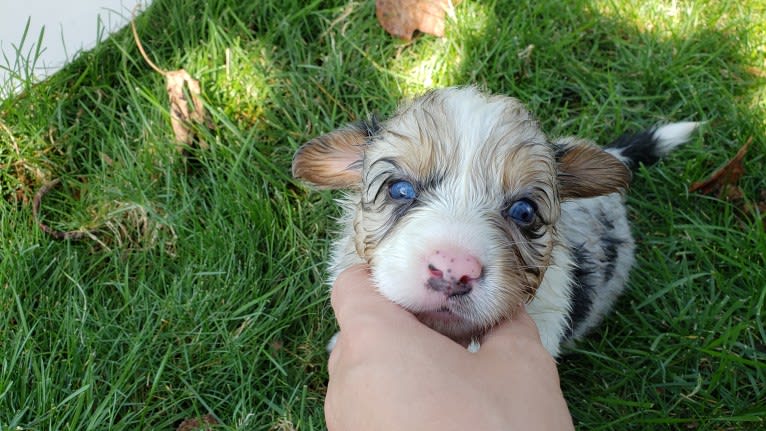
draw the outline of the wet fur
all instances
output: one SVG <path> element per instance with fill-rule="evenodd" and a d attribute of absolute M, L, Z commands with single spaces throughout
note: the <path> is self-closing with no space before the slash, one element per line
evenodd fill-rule
<path fill-rule="evenodd" d="M 523 301 L 538 326 L 545 347 L 556 357 L 564 340 L 579 338 L 601 321 L 623 289 L 634 260 L 634 247 L 622 194 L 631 180 L 630 167 L 657 159 L 688 138 L 695 125 L 651 129 L 633 140 L 622 138 L 605 151 L 586 140 L 575 138 L 548 139 L 532 116 L 518 100 L 509 97 L 486 95 L 471 87 L 435 90 L 402 106 L 390 119 L 349 125 L 308 142 L 295 154 L 293 174 L 318 187 L 344 189 L 342 230 L 332 245 L 331 283 L 339 272 L 356 263 L 370 263 L 375 283 L 383 295 L 421 317 L 426 324 L 458 341 L 471 340 L 510 314 Z M 469 294 L 444 300 L 433 294 L 434 281 L 423 277 L 423 257 L 442 247 L 458 247 L 483 262 L 482 276 Z M 534 224 L 522 227 L 506 216 L 504 210 L 520 198 L 533 202 L 537 213 Z M 418 198 L 407 202 L 394 201 L 388 194 L 388 186 L 401 179 L 414 184 Z M 428 313 L 445 308 L 460 318 L 455 322 L 429 319 Z"/>

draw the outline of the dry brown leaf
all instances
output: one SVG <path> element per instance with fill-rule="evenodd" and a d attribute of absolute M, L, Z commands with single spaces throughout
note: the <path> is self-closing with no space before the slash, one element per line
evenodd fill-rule
<path fill-rule="evenodd" d="M 392 35 L 409 41 L 416 30 L 440 37 L 444 36 L 445 20 L 445 14 L 453 8 L 457 1 L 453 2 L 449 0 L 376 0 L 376 15 L 383 28 Z"/>
<path fill-rule="evenodd" d="M 209 425 L 216 425 L 218 422 L 212 415 L 208 414 L 201 418 L 201 420 L 196 418 L 186 419 L 177 427 L 176 431 L 200 431 L 205 430 L 205 431 L 213 429 Z"/>
<path fill-rule="evenodd" d="M 743 164 L 744 158 L 754 138 L 750 137 L 746 143 L 740 148 L 735 156 L 731 159 L 721 168 L 717 170 L 709 177 L 705 180 L 693 183 L 690 188 L 690 192 L 697 192 L 708 195 L 715 195 L 719 197 L 731 197 L 741 196 L 741 191 L 730 190 L 728 189 L 737 188 L 737 183 L 744 174 L 745 170 Z"/>
<path fill-rule="evenodd" d="M 169 71 L 165 73 L 167 91 L 170 104 L 171 124 L 176 140 L 180 144 L 178 148 L 181 153 L 186 155 L 186 147 L 207 149 L 207 143 L 195 133 L 194 126 L 201 126 L 210 127 L 208 117 L 201 100 L 200 82 L 193 78 L 183 69 L 173 71 Z"/>
<path fill-rule="evenodd" d="M 144 59 L 151 68 L 165 77 L 166 81 L 166 90 L 168 94 L 170 105 L 171 125 L 176 139 L 178 152 L 189 157 L 188 149 L 193 148 L 207 149 L 208 145 L 195 131 L 196 127 L 212 128 L 212 124 L 201 100 L 201 89 L 199 81 L 195 79 L 184 69 L 169 71 L 163 69 L 153 63 L 144 49 L 139 37 L 135 24 L 135 15 L 138 5 L 133 10 L 133 15 L 130 23 L 135 43 Z"/>
<path fill-rule="evenodd" d="M 280 340 L 276 340 L 270 343 L 270 347 L 275 351 L 279 351 L 284 349 L 284 343 Z"/>

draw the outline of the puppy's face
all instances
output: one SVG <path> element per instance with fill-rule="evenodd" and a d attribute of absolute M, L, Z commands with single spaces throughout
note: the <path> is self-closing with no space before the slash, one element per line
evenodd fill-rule
<path fill-rule="evenodd" d="M 350 126 L 312 140 L 297 152 L 293 166 L 293 175 L 321 187 L 348 189 L 355 205 L 353 217 L 356 253 L 369 263 L 380 293 L 414 313 L 424 323 L 452 338 L 461 341 L 482 333 L 533 296 L 551 262 L 561 199 L 594 196 L 617 191 L 627 186 L 629 172 L 617 159 L 583 141 L 571 140 L 558 148 L 549 143 L 535 121 L 516 99 L 498 96 L 488 97 L 471 88 L 436 90 L 414 101 L 384 123 Z"/>

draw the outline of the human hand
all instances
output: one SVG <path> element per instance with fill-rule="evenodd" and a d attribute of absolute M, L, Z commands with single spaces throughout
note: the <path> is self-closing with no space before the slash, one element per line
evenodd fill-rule
<path fill-rule="evenodd" d="M 522 308 L 511 321 L 501 323 L 485 336 L 478 352 L 470 353 L 462 346 L 424 325 L 412 314 L 380 295 L 369 280 L 368 268 L 360 265 L 344 271 L 336 280 L 332 293 L 332 303 L 341 331 L 328 363 L 330 379 L 325 404 L 325 417 L 329 431 L 417 430 L 421 431 L 476 430 L 573 430 L 573 423 L 561 391 L 555 361 L 543 347 L 535 323 Z"/>

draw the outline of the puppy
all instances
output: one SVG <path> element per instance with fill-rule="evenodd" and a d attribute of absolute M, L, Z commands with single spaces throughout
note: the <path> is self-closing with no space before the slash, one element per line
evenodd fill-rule
<path fill-rule="evenodd" d="M 415 314 L 424 324 L 465 345 L 511 314 L 522 302 L 538 326 L 544 346 L 555 358 L 563 342 L 583 336 L 603 318 L 623 290 L 634 259 L 634 246 L 622 194 L 631 182 L 631 168 L 653 163 L 688 139 L 699 123 L 674 123 L 631 135 L 624 135 L 603 150 L 585 139 L 570 137 L 551 140 L 541 130 L 538 123 L 516 98 L 484 94 L 472 87 L 437 89 L 401 107 L 389 120 L 355 123 L 311 140 L 297 151 L 291 168 L 294 176 L 320 188 L 347 190 L 342 201 L 341 233 L 332 245 L 331 282 L 343 270 L 356 263 L 369 263 L 377 289 L 385 296 Z"/>

